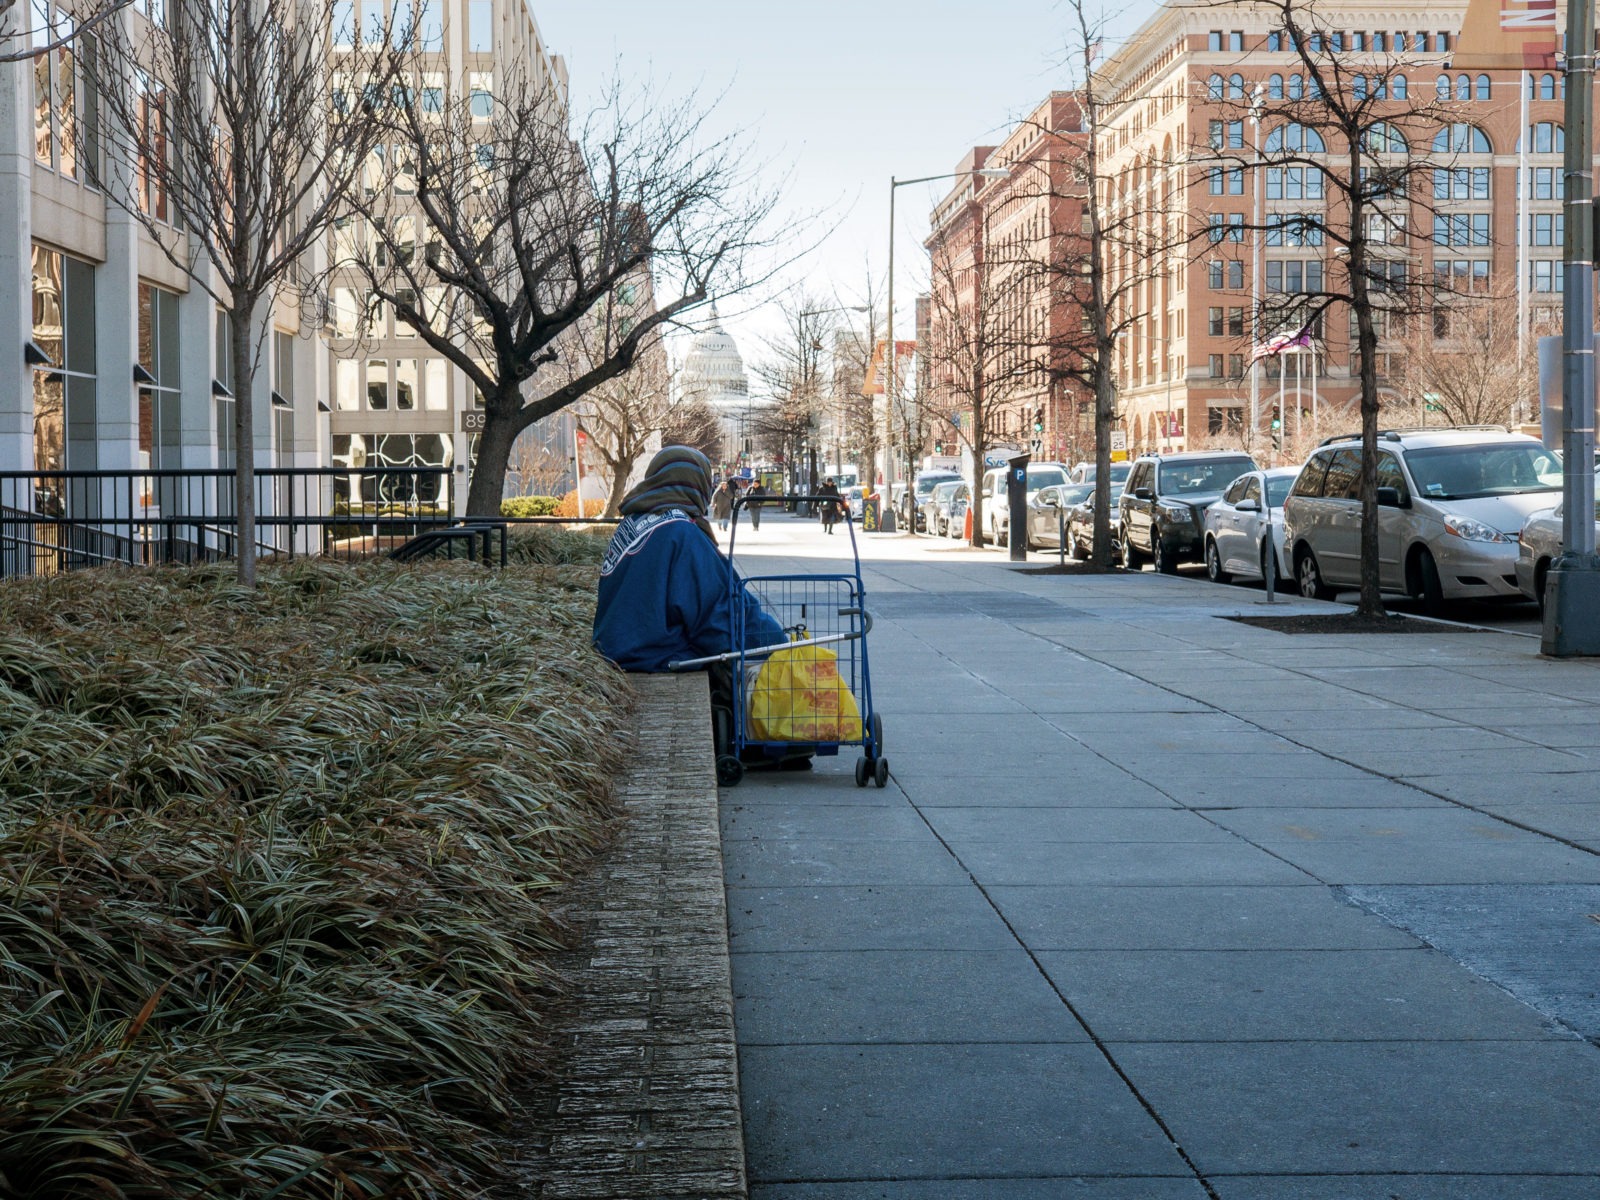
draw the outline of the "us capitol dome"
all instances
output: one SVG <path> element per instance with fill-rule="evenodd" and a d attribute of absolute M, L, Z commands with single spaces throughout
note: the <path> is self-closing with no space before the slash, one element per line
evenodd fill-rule
<path fill-rule="evenodd" d="M 774 408 L 776 403 L 767 399 L 752 399 L 749 393 L 749 376 L 735 340 L 724 329 L 717 310 L 713 304 L 707 326 L 691 339 L 683 360 L 680 377 L 680 396 L 685 402 L 701 398 L 722 419 L 726 459 L 734 462 L 752 435 L 746 427 L 751 417 Z"/>

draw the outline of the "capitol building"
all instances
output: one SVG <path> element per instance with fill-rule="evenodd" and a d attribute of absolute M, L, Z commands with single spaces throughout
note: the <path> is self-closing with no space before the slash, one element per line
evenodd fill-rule
<path fill-rule="evenodd" d="M 723 431 L 723 464 L 731 468 L 740 465 L 743 453 L 743 465 L 754 465 L 757 434 L 754 427 L 762 415 L 776 407 L 774 401 L 750 397 L 748 372 L 734 339 L 726 332 L 714 304 L 707 326 L 691 339 L 683 360 L 679 384 L 679 402 L 704 401 L 721 420 Z"/>

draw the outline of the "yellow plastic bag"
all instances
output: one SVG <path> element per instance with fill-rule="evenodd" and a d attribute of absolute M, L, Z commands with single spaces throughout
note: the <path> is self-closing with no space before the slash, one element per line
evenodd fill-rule
<path fill-rule="evenodd" d="M 761 668 L 749 696 L 749 738 L 754 741 L 831 743 L 861 741 L 862 725 L 858 706 L 838 670 L 836 654 L 818 645 L 776 651 Z"/>

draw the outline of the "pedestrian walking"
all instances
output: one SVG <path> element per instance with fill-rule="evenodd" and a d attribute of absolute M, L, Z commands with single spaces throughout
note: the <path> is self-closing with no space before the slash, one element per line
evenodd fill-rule
<path fill-rule="evenodd" d="M 758 478 L 747 491 L 747 501 L 750 513 L 752 529 L 759 530 L 763 505 L 763 498 L 769 494 L 763 483 Z"/>
<path fill-rule="evenodd" d="M 717 488 L 712 497 L 712 514 L 720 529 L 724 531 L 728 530 L 734 495 L 734 489 L 731 480 L 725 478 Z"/>
<path fill-rule="evenodd" d="M 839 516 L 838 505 L 839 490 L 833 478 L 829 476 L 819 490 L 818 495 L 824 498 L 821 504 L 821 519 L 826 533 L 831 535 Z"/>

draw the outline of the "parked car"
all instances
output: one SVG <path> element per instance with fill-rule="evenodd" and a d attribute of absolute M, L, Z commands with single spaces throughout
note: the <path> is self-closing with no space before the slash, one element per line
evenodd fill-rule
<path fill-rule="evenodd" d="M 1548 571 L 1551 564 L 1562 553 L 1563 518 L 1564 504 L 1557 504 L 1554 508 L 1541 510 L 1533 514 L 1524 524 L 1518 536 L 1518 554 L 1515 569 L 1519 590 L 1524 596 L 1537 602 L 1543 612 Z M 1596 505 L 1597 535 L 1600 535 L 1600 503 Z M 1600 475 L 1596 484 L 1600 487 Z"/>
<path fill-rule="evenodd" d="M 1195 452 L 1143 456 L 1134 463 L 1119 501 L 1119 520 L 1124 564 L 1135 569 L 1147 555 L 1158 572 L 1173 573 L 1181 561 L 1203 561 L 1202 520 L 1206 509 L 1219 498 L 1227 485 L 1242 474 L 1260 469 L 1251 457 L 1241 450 L 1216 452 Z"/>
<path fill-rule="evenodd" d="M 963 481 L 958 483 L 951 495 L 948 517 L 945 532 L 949 537 L 959 540 L 965 536 L 965 523 L 971 504 L 972 491 L 970 485 Z"/>
<path fill-rule="evenodd" d="M 986 471 L 982 480 L 984 496 L 982 517 L 989 541 L 1002 545 L 1007 544 L 1010 511 L 1007 487 L 1008 467 L 997 467 Z M 1030 499 L 1043 487 L 1060 485 L 1068 482 L 1066 468 L 1060 463 L 1041 462 L 1028 464 L 1026 478 L 1026 495 Z"/>
<path fill-rule="evenodd" d="M 1216 583 L 1227 583 L 1236 575 L 1265 579 L 1268 560 L 1267 528 L 1270 524 L 1275 580 L 1287 582 L 1294 577 L 1283 555 L 1284 545 L 1282 507 L 1299 469 L 1290 467 L 1248 472 L 1232 482 L 1219 500 L 1207 508 L 1203 520 L 1204 553 L 1208 577 Z"/>
<path fill-rule="evenodd" d="M 1436 610 L 1444 599 L 1521 597 L 1516 569 L 1519 533 L 1532 513 L 1551 505 L 1562 485 L 1560 458 L 1534 438 L 1498 430 L 1428 430 L 1381 433 L 1377 470 L 1379 585 L 1384 591 L 1420 598 L 1426 611 Z M 1360 512 L 1359 485 L 1362 451 L 1358 435 L 1327 439 L 1301 469 L 1284 506 L 1287 551 L 1301 595 L 1329 599 L 1337 589 L 1360 586 Z"/>
<path fill-rule="evenodd" d="M 1094 533 L 1095 494 L 1092 484 L 1086 497 L 1069 511 L 1067 521 L 1068 544 L 1074 556 L 1085 561 L 1093 557 Z M 1123 488 L 1121 484 L 1113 483 L 1110 490 L 1111 517 L 1110 524 L 1110 554 L 1113 559 L 1120 559 L 1121 553 L 1117 507 Z"/>
<path fill-rule="evenodd" d="M 946 535 L 950 513 L 950 502 L 956 490 L 964 482 L 958 478 L 937 483 L 930 491 L 928 497 L 923 503 L 923 522 L 925 530 L 942 536 Z"/>
<path fill-rule="evenodd" d="M 864 497 L 867 490 L 862 486 L 851 486 L 841 490 L 841 502 L 848 510 L 853 520 L 860 522 L 863 516 L 864 504 Z"/>
<path fill-rule="evenodd" d="M 1074 465 L 1070 474 L 1070 483 L 1095 483 L 1097 472 L 1096 462 L 1083 461 Z M 1111 462 L 1110 469 L 1110 477 L 1114 485 L 1123 485 L 1132 469 L 1132 462 Z"/>
<path fill-rule="evenodd" d="M 958 472 L 941 470 L 926 470 L 916 476 L 913 502 L 916 515 L 916 527 L 918 531 L 935 531 L 927 523 L 927 504 L 937 484 L 960 482 L 960 476 Z"/>
<path fill-rule="evenodd" d="M 1045 545 L 1056 547 L 1064 542 L 1065 513 L 1093 492 L 1093 484 L 1058 484 L 1039 489 L 1028 500 L 1028 516 L 1026 546 L 1030 549 Z"/>

